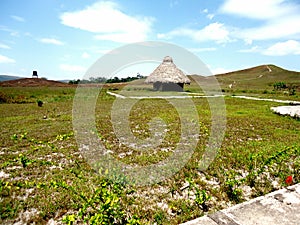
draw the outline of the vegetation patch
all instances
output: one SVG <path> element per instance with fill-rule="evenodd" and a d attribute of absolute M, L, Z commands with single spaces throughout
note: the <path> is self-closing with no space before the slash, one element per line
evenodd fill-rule
<path fill-rule="evenodd" d="M 214 161 L 205 172 L 198 170 L 211 130 L 210 108 L 206 98 L 192 98 L 200 117 L 198 143 L 191 158 L 185 166 L 175 174 L 156 184 L 140 187 L 131 183 L 130 177 L 116 173 L 116 182 L 107 179 L 105 170 L 100 174 L 92 169 L 78 149 L 72 126 L 72 109 L 75 87 L 1 87 L 0 92 L 5 100 L 0 103 L 0 120 L 2 131 L 0 138 L 0 224 L 29 223 L 46 224 L 50 219 L 65 224 L 178 224 L 250 199 L 298 182 L 300 178 L 300 138 L 299 121 L 289 117 L 281 117 L 271 112 L 270 107 L 279 106 L 280 103 L 234 98 L 225 95 L 227 124 L 224 140 Z M 134 136 L 143 139 L 151 137 L 151 127 L 148 123 L 154 118 L 160 117 L 166 124 L 166 133 L 160 145 L 146 152 L 137 150 L 123 143 L 116 137 L 111 119 L 111 111 L 115 97 L 106 93 L 111 86 L 104 86 L 99 95 L 95 111 L 96 131 L 100 140 L 116 159 L 131 165 L 146 165 L 159 162 L 171 155 L 180 137 L 180 119 L 174 107 L 164 99 L 149 99 L 139 100 L 134 106 L 129 116 L 130 128 Z M 279 93 L 273 95 L 283 98 L 293 100 L 295 96 L 285 96 Z M 43 102 L 42 108 L 37 105 L 38 99 Z M 191 93 L 196 87 L 191 84 Z M 261 94 L 264 98 L 271 93 Z M 247 90 L 247 94 L 252 94 L 256 91 L 251 92 Z M 199 89 L 199 95 L 205 95 Z M 123 86 L 115 86 L 121 90 Z"/>

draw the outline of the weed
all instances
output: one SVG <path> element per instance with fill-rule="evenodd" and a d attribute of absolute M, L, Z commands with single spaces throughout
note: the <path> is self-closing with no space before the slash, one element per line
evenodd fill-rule
<path fill-rule="evenodd" d="M 18 135 L 19 134 L 14 134 L 11 136 L 11 140 L 13 140 L 17 142 L 20 141 L 27 139 L 27 132 L 23 132 L 25 133 L 22 133 Z"/>
<path fill-rule="evenodd" d="M 55 141 L 63 141 L 68 139 L 73 136 L 73 132 L 71 132 L 67 134 L 60 134 L 56 136 Z"/>
<path fill-rule="evenodd" d="M 154 218 L 154 222 L 158 224 L 159 225 L 163 224 L 167 221 L 167 217 L 165 212 L 163 210 L 159 210 L 155 213 Z"/>
<path fill-rule="evenodd" d="M 17 134 L 13 134 L 11 137 L 12 140 L 17 141 L 18 139 L 18 135 Z"/>
<path fill-rule="evenodd" d="M 1 197 L 0 206 L 0 221 L 7 218 L 13 218 L 17 215 L 18 207 L 19 209 L 19 204 L 15 202 L 10 201 L 8 197 L 12 196 L 13 190 L 14 188 L 10 182 L 0 179 L 0 199 Z"/>
<path fill-rule="evenodd" d="M 63 217 L 62 222 L 68 225 L 73 225 L 76 221 L 76 216 L 73 214 L 69 215 L 67 215 Z"/>
<path fill-rule="evenodd" d="M 34 160 L 29 159 L 27 156 L 26 156 L 22 154 L 19 155 L 19 160 L 21 164 L 23 167 L 24 168 L 28 166 L 34 162 L 36 161 Z"/>
<path fill-rule="evenodd" d="M 200 190 L 199 188 L 191 178 L 188 178 L 187 180 L 189 184 L 189 196 L 192 191 L 195 196 L 195 202 L 197 206 L 201 208 L 204 212 L 208 211 L 208 207 L 207 203 L 211 198 L 212 197 L 208 194 L 207 194 L 206 190 Z"/>
<path fill-rule="evenodd" d="M 122 210 L 121 206 L 120 195 L 123 192 L 118 185 L 112 185 L 107 179 L 103 179 L 99 186 L 93 192 L 91 196 L 88 196 L 83 193 L 79 193 L 76 189 L 68 185 L 63 182 L 52 182 L 52 186 L 56 188 L 60 187 L 65 189 L 69 191 L 75 195 L 79 195 L 80 199 L 80 207 L 79 211 L 77 215 L 68 215 L 63 218 L 63 221 L 68 224 L 72 224 L 76 221 L 83 221 L 84 223 L 93 224 L 139 224 L 139 220 L 136 216 L 131 218 L 127 218 L 126 213 Z"/>
<path fill-rule="evenodd" d="M 201 207 L 205 212 L 208 211 L 208 207 L 207 202 L 211 197 L 210 194 L 209 196 L 205 190 L 199 190 L 199 188 L 195 187 L 196 190 L 195 193 L 196 198 L 195 201 L 198 206 L 202 206 Z"/>

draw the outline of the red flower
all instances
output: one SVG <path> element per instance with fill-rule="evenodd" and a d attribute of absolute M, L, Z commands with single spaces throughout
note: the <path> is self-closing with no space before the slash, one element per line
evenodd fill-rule
<path fill-rule="evenodd" d="M 286 184 L 289 185 L 293 183 L 293 177 L 292 176 L 288 176 L 285 181 Z"/>

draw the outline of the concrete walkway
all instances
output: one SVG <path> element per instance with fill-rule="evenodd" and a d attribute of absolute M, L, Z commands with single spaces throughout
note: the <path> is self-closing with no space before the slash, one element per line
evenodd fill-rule
<path fill-rule="evenodd" d="M 231 97 L 238 98 L 246 99 L 250 100 L 265 101 L 269 101 L 273 102 L 284 103 L 292 105 L 300 105 L 300 102 L 299 101 L 283 100 L 277 99 L 261 98 L 246 96 L 233 96 Z"/>
<path fill-rule="evenodd" d="M 285 100 L 273 99 L 259 98 L 247 96 L 232 96 L 232 97 L 245 99 L 263 101 L 269 101 L 283 103 L 289 104 L 291 106 L 285 106 L 271 107 L 271 110 L 276 113 L 282 115 L 288 115 L 292 117 L 300 118 L 300 102 L 298 101 Z"/>
<path fill-rule="evenodd" d="M 119 94 L 113 92 L 107 91 L 107 94 L 114 96 L 118 98 L 126 99 L 177 99 L 196 98 L 212 98 L 223 97 L 226 95 L 213 95 L 209 96 L 199 95 L 189 95 L 185 92 L 180 92 L 178 93 L 182 95 L 168 95 L 168 92 L 165 92 L 166 95 L 155 95 L 156 94 L 154 91 L 154 94 L 152 93 L 154 95 L 145 95 L 131 96 L 127 96 Z M 156 92 L 162 94 L 164 93 L 158 92 Z"/>
<path fill-rule="evenodd" d="M 220 211 L 213 214 L 210 214 L 191 221 L 187 222 L 181 225 L 300 225 L 300 183 L 295 185 L 294 185 L 248 201 Z"/>
<path fill-rule="evenodd" d="M 271 107 L 271 110 L 276 113 L 282 115 L 287 115 L 293 117 L 300 118 L 300 105 L 296 105 L 298 106 L 285 106 Z"/>

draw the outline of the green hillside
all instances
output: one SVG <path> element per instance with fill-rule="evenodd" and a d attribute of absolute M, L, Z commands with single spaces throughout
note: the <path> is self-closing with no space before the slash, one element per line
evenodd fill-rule
<path fill-rule="evenodd" d="M 290 71 L 284 69 L 274 65 L 263 65 L 251 68 L 222 74 L 215 75 L 220 84 L 223 89 L 242 90 L 272 90 L 274 89 L 273 85 L 278 82 L 283 82 L 289 87 L 294 87 L 299 90 L 300 86 L 300 72 Z"/>

